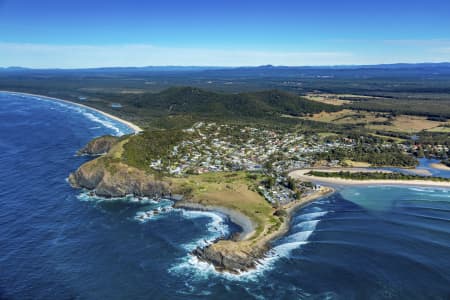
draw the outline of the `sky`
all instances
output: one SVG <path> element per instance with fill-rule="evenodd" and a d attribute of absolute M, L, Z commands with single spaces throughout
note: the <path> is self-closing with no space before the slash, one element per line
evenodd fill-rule
<path fill-rule="evenodd" d="M 76 68 L 126 66 L 253 66 L 270 64 L 293 66 L 316 65 L 344 65 L 394 63 L 439 62 L 450 61 L 450 0 L 281 0 L 266 1 L 262 0 L 157 0 L 125 0 L 121 1 L 101 0 L 0 0 L 0 67 L 15 66 L 39 68 Z"/>

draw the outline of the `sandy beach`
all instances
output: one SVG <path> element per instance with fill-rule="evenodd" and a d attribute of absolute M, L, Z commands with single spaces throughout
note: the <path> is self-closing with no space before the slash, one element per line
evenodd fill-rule
<path fill-rule="evenodd" d="M 431 167 L 435 169 L 441 170 L 450 171 L 450 167 L 447 166 L 441 163 L 433 163 L 429 165 L 431 166 Z"/>
<path fill-rule="evenodd" d="M 305 181 L 311 181 L 320 183 L 325 184 L 327 183 L 341 185 L 395 185 L 418 186 L 422 186 L 439 187 L 450 188 L 450 182 L 443 182 L 427 180 L 380 180 L 376 179 L 366 180 L 358 180 L 348 179 L 329 177 L 320 177 L 305 175 L 313 169 L 303 169 L 290 172 L 288 176 Z M 333 171 L 335 172 L 344 171 L 348 171 L 343 169 L 314 169 L 314 171 L 318 171 L 329 172 Z"/>
<path fill-rule="evenodd" d="M 242 231 L 241 231 L 237 240 L 242 241 L 248 240 L 252 238 L 256 230 L 255 225 L 250 218 L 238 211 L 219 206 L 205 205 L 184 201 L 175 203 L 175 207 L 179 208 L 202 211 L 216 212 L 225 215 L 235 224 L 241 227 Z M 281 236 L 288 231 L 291 217 L 295 211 L 305 205 L 334 192 L 334 189 L 327 187 L 322 187 L 321 189 L 298 200 L 293 201 L 281 207 L 288 213 L 288 216 L 278 230 L 262 238 L 258 243 L 265 243 L 270 242 Z"/>
<path fill-rule="evenodd" d="M 175 207 L 184 209 L 202 211 L 216 212 L 225 215 L 229 218 L 231 222 L 239 226 L 243 230 L 239 234 L 238 240 L 245 240 L 249 239 L 254 235 L 255 231 L 255 226 L 249 217 L 237 211 L 233 210 L 223 207 L 206 205 L 202 205 L 197 203 L 191 203 L 183 201 L 175 203 Z"/>
<path fill-rule="evenodd" d="M 74 105 L 97 112 L 107 117 L 117 121 L 127 126 L 132 129 L 135 133 L 135 134 L 140 132 L 143 131 L 140 127 L 130 122 L 100 110 L 86 105 L 71 101 L 62 99 L 45 96 L 36 94 L 27 93 L 11 91 L 0 91 L 0 93 L 18 94 L 36 97 L 46 99 L 53 101 L 62 102 L 67 104 Z"/>
<path fill-rule="evenodd" d="M 227 215 L 230 219 L 230 221 L 238 225 L 243 229 L 240 235 L 236 238 L 224 240 L 220 239 L 205 247 L 195 249 L 193 253 L 198 259 L 212 264 L 220 272 L 228 272 L 236 274 L 256 268 L 259 261 L 265 257 L 272 246 L 271 243 L 287 233 L 291 224 L 291 219 L 295 211 L 301 207 L 311 202 L 334 192 L 334 189 L 327 187 L 323 187 L 318 190 L 298 200 L 292 202 L 287 205 L 279 207 L 286 210 L 287 215 L 281 218 L 282 222 L 275 230 L 271 230 L 271 226 L 265 226 L 263 230 L 258 232 L 256 227 L 248 216 L 234 209 L 225 208 L 218 205 L 203 205 L 185 201 L 176 203 L 175 207 L 197 210 L 213 211 L 218 213 Z"/>

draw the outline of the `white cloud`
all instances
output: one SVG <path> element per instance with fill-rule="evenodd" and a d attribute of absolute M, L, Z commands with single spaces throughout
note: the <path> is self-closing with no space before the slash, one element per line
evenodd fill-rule
<path fill-rule="evenodd" d="M 108 45 L 104 46 L 86 45 L 59 45 L 4 43 L 0 43 L 0 66 L 19 66 L 39 68 L 52 68 L 56 67 L 63 68 L 103 67 L 114 66 L 164 66 L 169 65 L 188 66 L 251 66 L 268 64 L 279 65 L 329 65 L 354 63 L 354 57 L 351 53 L 327 51 L 323 52 L 292 52 L 270 51 L 234 50 L 207 49 L 201 48 L 173 48 L 134 44 L 128 45 Z"/>
<path fill-rule="evenodd" d="M 439 48 L 435 48 L 430 50 L 430 52 L 432 52 L 439 55 L 445 55 L 450 56 L 450 47 L 441 47 Z"/>
<path fill-rule="evenodd" d="M 450 46 L 450 39 L 397 39 L 393 40 L 384 40 L 384 43 L 392 45 L 413 46 L 422 47 L 426 47 L 433 46 L 431 47 L 442 46 Z"/>

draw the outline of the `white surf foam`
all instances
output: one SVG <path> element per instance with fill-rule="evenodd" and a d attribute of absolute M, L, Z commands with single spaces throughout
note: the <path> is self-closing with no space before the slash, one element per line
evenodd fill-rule
<path fill-rule="evenodd" d="M 134 219 L 135 220 L 141 223 L 143 223 L 147 222 L 151 220 L 155 220 L 167 215 L 169 213 L 174 210 L 173 209 L 171 205 L 163 204 L 159 204 L 159 206 L 154 207 L 150 209 L 139 211 L 135 214 Z"/>
<path fill-rule="evenodd" d="M 165 199 L 156 200 L 151 198 L 145 197 L 136 197 L 133 195 L 128 195 L 124 197 L 110 197 L 108 198 L 99 196 L 94 194 L 90 191 L 85 190 L 78 195 L 77 194 L 77 198 L 82 201 L 99 202 L 107 201 L 114 202 L 112 201 L 124 202 L 137 203 L 145 205 L 154 204 L 159 204 L 155 208 L 159 207 L 163 207 L 167 209 L 171 208 L 173 204 L 173 200 Z M 68 181 L 68 179 L 65 180 Z"/>
<path fill-rule="evenodd" d="M 92 196 L 90 191 L 82 191 L 77 197 L 79 200 L 84 201 L 98 202 L 107 201 L 115 201 L 132 202 L 136 201 L 137 198 L 132 195 L 128 195 L 124 197 L 112 197 L 108 198 L 99 196 L 94 194 L 92 194 Z"/>
<path fill-rule="evenodd" d="M 18 94 L 21 97 L 25 98 L 29 98 L 42 101 L 50 102 L 64 108 L 72 110 L 82 114 L 89 119 L 94 122 L 98 123 L 107 128 L 111 129 L 115 135 L 120 136 L 126 134 L 115 121 L 93 110 L 79 106 L 75 104 L 66 103 L 61 101 L 57 101 L 57 99 L 53 100 L 36 96 L 30 96 Z M 122 126 L 127 127 L 126 124 Z"/>
<path fill-rule="evenodd" d="M 419 192 L 435 192 L 431 189 L 419 188 L 415 187 L 412 187 L 408 188 L 409 190 Z"/>
<path fill-rule="evenodd" d="M 186 210 L 181 209 L 180 212 L 183 217 L 189 219 L 194 219 L 203 217 L 207 217 L 212 220 L 207 224 L 207 229 L 208 233 L 205 237 L 187 244 L 182 245 L 183 248 L 190 252 L 199 247 L 204 247 L 210 244 L 218 238 L 223 237 L 229 234 L 229 227 L 225 220 L 225 217 L 217 213 L 211 212 L 196 211 Z"/>
<path fill-rule="evenodd" d="M 309 237 L 310 237 L 314 230 L 307 230 L 299 232 L 298 232 L 287 237 L 286 239 L 287 241 L 296 242 L 307 241 Z"/>
<path fill-rule="evenodd" d="M 120 136 L 125 134 L 120 128 L 115 125 L 113 121 L 108 121 L 110 120 L 103 119 L 97 116 L 93 113 L 92 113 L 85 110 L 81 112 L 83 113 L 82 114 L 89 119 L 94 122 L 99 123 L 105 127 L 110 129 L 114 131 L 115 133 L 115 135 Z"/>
<path fill-rule="evenodd" d="M 310 230 L 314 230 L 315 229 L 317 225 L 320 220 L 312 220 L 308 221 L 305 221 L 295 225 L 293 226 L 295 227 L 292 228 L 306 231 Z"/>
<path fill-rule="evenodd" d="M 327 211 L 321 211 L 319 212 L 315 212 L 303 214 L 295 218 L 295 219 L 300 220 L 313 220 L 321 217 L 327 214 L 329 212 Z"/>
<path fill-rule="evenodd" d="M 273 247 L 266 257 L 259 261 L 256 268 L 239 274 L 234 274 L 217 272 L 211 264 L 201 261 L 196 257 L 190 254 L 183 258 L 181 262 L 169 269 L 170 273 L 180 274 L 191 279 L 200 280 L 205 280 L 213 276 L 217 276 L 225 278 L 229 280 L 246 281 L 258 281 L 260 276 L 265 272 L 273 268 L 275 262 L 281 258 L 288 258 L 293 250 L 297 249 L 304 245 L 308 244 L 308 240 L 320 221 L 315 219 L 321 217 L 327 214 L 327 211 L 319 211 L 321 212 L 307 213 L 299 216 L 297 218 L 307 220 L 293 226 L 294 230 L 299 228 L 301 231 L 296 232 L 284 238 L 282 243 Z"/>

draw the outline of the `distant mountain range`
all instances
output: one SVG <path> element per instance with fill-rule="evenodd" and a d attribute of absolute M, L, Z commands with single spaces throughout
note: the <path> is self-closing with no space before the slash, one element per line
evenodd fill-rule
<path fill-rule="evenodd" d="M 404 63 L 388 64 L 366 65 L 346 65 L 324 66 L 275 66 L 271 65 L 255 66 L 228 67 L 218 66 L 156 66 L 134 67 L 112 67 L 90 68 L 71 69 L 49 68 L 29 68 L 17 66 L 5 67 L 0 67 L 0 71 L 54 71 L 71 72 L 82 71 L 103 72 L 107 71 L 112 72 L 118 72 L 143 71 L 147 72 L 152 71 L 157 72 L 166 71 L 170 72 L 189 71 L 201 71 L 216 70 L 228 71 L 232 70 L 251 71 L 280 71 L 287 70 L 291 71 L 298 70 L 339 70 L 384 69 L 433 69 L 450 68 L 450 62 L 444 62 L 440 63 Z"/>

